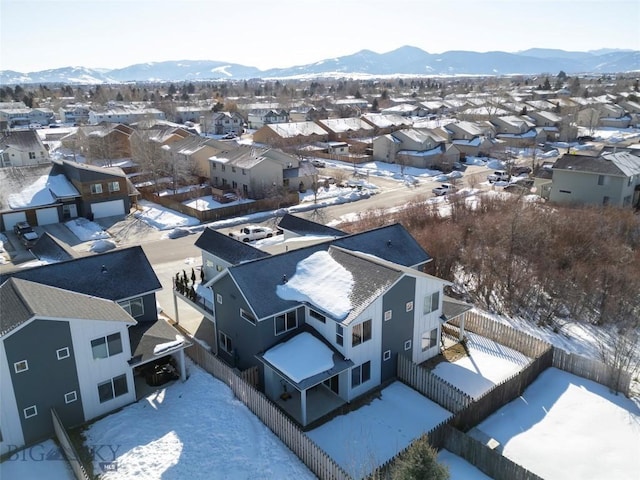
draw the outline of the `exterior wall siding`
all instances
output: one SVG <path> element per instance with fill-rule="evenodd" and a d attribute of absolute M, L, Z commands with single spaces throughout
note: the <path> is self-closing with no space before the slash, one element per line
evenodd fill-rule
<path fill-rule="evenodd" d="M 136 400 L 132 369 L 127 362 L 131 357 L 128 330 L 128 324 L 123 322 L 72 320 L 70 324 L 73 343 L 76 354 L 76 366 L 81 393 L 82 404 L 86 421 L 124 406 Z M 107 358 L 94 359 L 91 346 L 91 340 L 120 332 L 122 344 L 122 352 Z M 98 384 L 123 374 L 127 377 L 127 393 L 104 402 L 100 403 L 98 392 Z"/>
<path fill-rule="evenodd" d="M 381 330 L 382 334 L 381 351 L 382 364 L 381 369 L 381 382 L 396 376 L 397 366 L 397 358 L 399 353 L 404 353 L 405 341 L 413 339 L 414 325 L 414 311 L 406 311 L 407 302 L 414 302 L 416 287 L 416 278 L 405 276 L 390 289 L 382 298 L 382 315 L 381 319 L 382 325 Z M 385 351 L 391 351 L 391 356 L 388 360 L 384 360 Z M 391 311 L 391 318 L 385 322 L 385 315 L 387 311 Z"/>
<path fill-rule="evenodd" d="M 20 418 L 20 414 L 16 401 L 10 372 L 14 367 L 8 363 L 4 346 L 4 341 L 0 341 L 0 425 L 2 436 L 0 443 L 0 455 L 4 455 L 18 446 L 24 445 L 24 438 Z"/>
<path fill-rule="evenodd" d="M 443 288 L 446 283 L 433 277 L 417 279 L 416 288 L 416 292 L 414 310 L 414 324 L 412 361 L 415 363 L 420 363 L 439 354 L 439 341 L 441 332 L 440 328 L 441 322 L 443 295 Z M 428 334 L 434 329 L 438 329 L 436 345 L 423 351 L 421 346 L 422 334 Z M 438 299 L 439 304 L 435 310 L 429 313 L 424 313 L 424 305 L 425 297 L 429 296 L 437 291 L 439 292 Z"/>
<path fill-rule="evenodd" d="M 69 323 L 65 321 L 47 320 L 34 320 L 11 334 L 4 341 L 4 345 L 25 443 L 29 444 L 50 436 L 54 432 L 49 409 L 55 407 L 65 425 L 76 425 L 82 423 L 84 419 L 80 388 L 76 367 L 75 353 Z M 18 373 L 14 370 L 14 363 L 23 360 L 28 361 L 28 370 Z M 24 409 L 31 406 L 36 406 L 37 414 L 29 418 L 25 418 Z M 69 357 L 58 360 L 57 349 L 69 348 Z M 69 404 L 65 403 L 65 394 L 76 391 L 77 399 Z"/>
<path fill-rule="evenodd" d="M 598 179 L 599 175 L 590 173 L 560 170 L 554 170 L 553 175 L 553 182 L 549 201 L 565 203 L 582 203 L 596 205 L 603 205 L 604 197 L 609 197 L 609 205 L 622 206 L 624 197 L 633 194 L 633 181 L 631 186 L 628 186 L 628 179 L 620 176 L 605 175 L 605 185 L 598 185 Z"/>

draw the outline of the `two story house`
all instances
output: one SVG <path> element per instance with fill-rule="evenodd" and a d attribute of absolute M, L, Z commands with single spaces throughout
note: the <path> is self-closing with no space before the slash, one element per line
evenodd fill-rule
<path fill-rule="evenodd" d="M 253 109 L 249 111 L 247 123 L 249 128 L 254 129 L 258 129 L 267 124 L 282 123 L 289 122 L 289 113 L 283 109 Z"/>
<path fill-rule="evenodd" d="M 35 129 L 29 130 L 21 130 L 7 131 L 0 133 L 0 168 L 9 167 L 17 167 L 48 164 L 50 161 L 49 153 Z"/>
<path fill-rule="evenodd" d="M 245 120 L 238 112 L 213 112 L 206 115 L 204 119 L 203 132 L 210 134 L 217 135 L 232 133 L 238 135 L 243 134 Z"/>
<path fill-rule="evenodd" d="M 103 254 L 84 257 L 0 275 L 0 397 L 0 452 L 4 454 L 23 446 L 38 442 L 53 435 L 51 409 L 55 409 L 65 426 L 73 427 L 122 407 L 134 401 L 145 392 L 146 366 L 158 364 L 177 364 L 176 375 L 186 379 L 183 349 L 189 345 L 167 321 L 158 319 L 155 294 L 161 286 L 141 248 L 133 247 Z"/>
<path fill-rule="evenodd" d="M 299 228 L 301 221 L 287 220 L 290 246 L 274 254 L 257 254 L 252 246 L 244 245 L 241 253 L 231 242 L 224 245 L 219 235 L 213 264 L 224 258 L 200 288 L 210 290 L 211 309 L 205 316 L 215 324 L 218 357 L 241 370 L 258 367 L 263 391 L 302 425 L 307 425 L 340 406 L 355 399 L 395 376 L 398 354 L 407 355 L 418 364 L 439 353 L 442 324 L 470 308 L 444 296 L 443 289 L 448 282 L 421 272 L 430 257 L 399 223 L 351 236 L 335 230 Z M 301 230 L 312 231 L 314 239 L 301 248 L 294 247 L 301 239 L 290 240 Z M 249 256 L 243 259 L 220 252 L 225 249 Z"/>
<path fill-rule="evenodd" d="M 640 156 L 624 151 L 613 153 L 603 153 L 598 156 L 575 155 L 565 154 L 556 161 L 553 167 L 553 179 L 549 199 L 554 202 L 567 203 L 579 203 L 597 205 L 609 205 L 636 208 L 640 207 Z"/>
<path fill-rule="evenodd" d="M 402 129 L 376 138 L 373 142 L 373 159 L 391 163 L 397 163 L 418 168 L 429 168 L 451 166 L 455 162 L 459 161 L 460 151 L 452 145 L 447 143 L 446 139 L 429 130 L 423 129 Z"/>

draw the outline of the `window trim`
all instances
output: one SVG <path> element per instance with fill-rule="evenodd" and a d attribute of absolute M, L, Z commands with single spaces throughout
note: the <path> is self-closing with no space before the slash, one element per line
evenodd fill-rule
<path fill-rule="evenodd" d="M 64 347 L 62 348 L 57 350 L 56 352 L 57 360 L 62 360 L 70 357 L 70 351 L 69 347 Z M 66 350 L 66 354 L 64 353 Z"/>
<path fill-rule="evenodd" d="M 37 407 L 34 403 L 34 405 L 32 405 L 23 409 L 23 415 L 25 419 L 28 419 L 38 415 Z M 27 414 L 27 410 L 31 410 L 29 409 L 33 409 L 34 414 Z"/>
<path fill-rule="evenodd" d="M 338 323 L 336 323 L 336 344 L 340 346 L 344 346 L 344 327 Z"/>
<path fill-rule="evenodd" d="M 286 333 L 298 328 L 297 308 L 279 315 L 274 316 L 274 329 L 275 337 Z M 293 314 L 295 321 L 295 326 L 289 327 L 289 314 Z M 279 331 L 278 328 L 278 321 L 281 317 L 283 321 L 283 330 Z"/>
<path fill-rule="evenodd" d="M 242 308 L 240 308 L 240 317 L 242 318 L 253 325 L 257 325 L 257 320 L 251 313 L 246 310 Z"/>
<path fill-rule="evenodd" d="M 216 300 L 218 304 L 222 304 L 223 303 L 222 299 L 222 295 L 219 293 L 217 293 L 216 296 Z"/>
<path fill-rule="evenodd" d="M 120 190 L 120 183 L 117 181 L 111 181 L 113 182 L 108 182 L 108 191 L 111 193 L 119 192 Z M 113 188 L 113 187 L 117 187 L 118 188 Z"/>
<path fill-rule="evenodd" d="M 391 350 L 386 350 L 383 354 L 383 361 L 387 361 L 390 360 L 391 356 Z"/>
<path fill-rule="evenodd" d="M 353 326 L 351 330 L 352 332 L 352 347 L 357 346 L 371 340 L 372 336 L 372 319 L 368 319 L 364 321 Z"/>
<path fill-rule="evenodd" d="M 109 401 L 113 400 L 118 397 L 125 395 L 129 392 L 128 387 L 129 387 L 127 379 L 126 373 L 111 378 L 108 380 L 97 384 L 98 394 L 99 403 L 105 403 Z M 111 397 L 104 400 L 100 398 L 100 387 L 109 384 L 111 388 Z M 125 381 L 126 390 L 123 392 L 116 395 L 115 381 L 124 377 Z"/>
<path fill-rule="evenodd" d="M 326 323 L 326 316 L 321 314 L 315 310 L 310 308 L 309 309 L 309 316 L 322 323 Z"/>
<path fill-rule="evenodd" d="M 384 312 L 384 321 L 390 321 L 392 318 L 392 310 L 388 310 Z"/>
<path fill-rule="evenodd" d="M 404 347 L 404 351 L 407 351 L 411 349 L 412 347 L 412 340 L 410 339 L 405 341 L 403 347 Z"/>
<path fill-rule="evenodd" d="M 233 343 L 232 338 L 221 330 L 219 330 L 218 333 L 218 342 L 221 349 L 228 354 L 232 354 L 233 350 Z M 230 348 L 229 349 L 226 347 L 230 346 Z"/>
<path fill-rule="evenodd" d="M 124 352 L 121 332 L 118 331 L 114 333 L 93 339 L 90 341 L 93 358 L 94 360 L 110 358 L 110 357 L 118 355 Z M 109 345 L 109 337 L 114 337 L 117 336 L 119 340 L 120 346 L 120 351 L 113 353 L 111 353 Z M 95 356 L 94 347 L 99 345 L 104 344 L 106 351 L 106 357 Z M 94 346 L 94 342 L 101 342 L 96 344 Z"/>
<path fill-rule="evenodd" d="M 414 303 L 413 301 L 408 301 L 405 306 L 406 310 L 406 312 L 410 312 L 413 311 Z"/>
<path fill-rule="evenodd" d="M 104 193 L 103 192 L 102 183 L 94 183 L 90 185 L 90 190 L 92 195 L 96 195 Z"/>
<path fill-rule="evenodd" d="M 145 312 L 144 305 L 144 301 L 142 297 L 137 297 L 124 301 L 120 302 L 119 304 L 128 314 L 134 318 L 138 317 L 143 316 Z M 136 313 L 132 307 L 133 303 L 138 304 L 139 302 L 139 307 L 140 313 Z"/>
<path fill-rule="evenodd" d="M 14 362 L 14 371 L 16 374 L 24 372 L 29 370 L 28 362 L 29 361 L 25 359 L 17 362 Z M 19 364 L 24 364 L 24 368 L 19 368 Z"/>
<path fill-rule="evenodd" d="M 65 403 L 65 404 L 69 404 L 74 402 L 77 401 L 77 393 L 74 389 L 74 391 L 69 392 L 64 395 Z M 71 397 L 71 396 L 73 396 L 72 400 Z"/>
<path fill-rule="evenodd" d="M 371 361 L 366 361 L 361 364 L 356 366 L 351 369 L 351 389 L 358 387 L 371 380 Z M 356 383 L 354 376 L 358 372 L 358 378 Z M 366 371 L 366 379 L 364 374 Z"/>
<path fill-rule="evenodd" d="M 440 291 L 436 290 L 430 294 L 425 295 L 424 299 L 423 312 L 426 315 L 438 310 L 440 303 Z M 434 299 L 436 300 L 434 307 Z"/>

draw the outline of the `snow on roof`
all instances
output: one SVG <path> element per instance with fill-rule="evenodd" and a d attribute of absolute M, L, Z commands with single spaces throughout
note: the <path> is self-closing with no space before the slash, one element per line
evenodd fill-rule
<path fill-rule="evenodd" d="M 307 332 L 304 332 L 283 343 L 279 344 L 268 350 L 263 357 L 266 360 L 296 383 L 299 383 L 304 380 L 318 374 L 331 369 L 334 365 L 333 358 L 333 352 L 325 345 L 311 334 Z"/>
<path fill-rule="evenodd" d="M 71 197 L 80 195 L 76 188 L 70 183 L 64 174 L 50 176 L 44 175 L 20 192 L 9 195 L 8 200 L 9 208 L 16 209 L 54 204 L 58 198 Z"/>
<path fill-rule="evenodd" d="M 332 258 L 327 251 L 318 251 L 298 263 L 294 276 L 285 283 L 276 287 L 276 292 L 279 297 L 285 300 L 308 302 L 337 319 L 342 319 L 346 317 L 352 308 L 350 296 L 354 283 L 352 274 Z"/>

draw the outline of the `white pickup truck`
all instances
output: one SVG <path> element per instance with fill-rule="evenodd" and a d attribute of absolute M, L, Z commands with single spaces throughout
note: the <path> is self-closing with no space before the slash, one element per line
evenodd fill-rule
<path fill-rule="evenodd" d="M 507 183 L 510 179 L 510 176 L 508 172 L 501 170 L 497 170 L 487 176 L 487 180 L 491 183 L 502 181 L 507 181 Z"/>
<path fill-rule="evenodd" d="M 239 230 L 230 232 L 228 235 L 233 238 L 239 240 L 243 242 L 248 242 L 261 239 L 267 238 L 271 238 L 274 234 L 274 232 L 271 228 L 262 226 L 250 225 Z"/>

